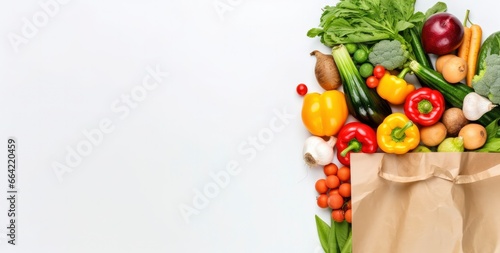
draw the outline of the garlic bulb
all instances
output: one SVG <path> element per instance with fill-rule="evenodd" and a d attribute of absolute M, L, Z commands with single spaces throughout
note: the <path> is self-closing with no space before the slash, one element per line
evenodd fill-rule
<path fill-rule="evenodd" d="M 306 139 L 304 144 L 303 151 L 304 159 L 306 163 L 309 167 L 313 167 L 319 165 L 326 165 L 332 162 L 334 157 L 334 152 L 333 148 L 336 143 L 337 139 L 336 137 L 332 136 L 326 141 L 326 140 L 320 137 L 316 136 L 311 136 Z"/>
<path fill-rule="evenodd" d="M 496 107 L 490 100 L 474 92 L 470 92 L 464 97 L 462 110 L 465 116 L 468 120 L 473 121 L 477 120 L 483 115 L 489 111 Z"/>

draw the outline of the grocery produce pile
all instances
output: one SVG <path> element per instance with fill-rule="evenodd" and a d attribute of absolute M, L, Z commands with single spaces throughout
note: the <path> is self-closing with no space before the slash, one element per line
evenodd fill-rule
<path fill-rule="evenodd" d="M 316 216 L 316 221 L 320 242 L 326 253 L 352 252 L 352 215 L 350 197 L 350 154 L 354 152 L 370 153 L 381 152 L 401 155 L 410 152 L 500 152 L 500 135 L 498 124 L 500 115 L 500 59 L 500 31 L 483 37 L 481 26 L 471 22 L 468 11 L 460 19 L 448 12 L 446 3 L 438 2 L 425 12 L 415 11 L 415 0 L 342 0 L 334 5 L 324 7 L 319 26 L 308 30 L 307 36 L 319 39 L 331 52 L 312 51 L 310 55 L 316 57 L 315 76 L 324 93 L 308 92 L 305 84 L 297 85 L 297 93 L 303 97 L 302 120 L 305 127 L 310 133 L 304 144 L 304 160 L 311 167 L 322 167 L 325 175 L 316 181 L 317 203 L 320 208 L 332 209 L 330 225 Z M 406 77 L 414 74 L 419 84 L 411 84 Z M 348 116 L 354 117 L 354 121 L 348 122 Z"/>

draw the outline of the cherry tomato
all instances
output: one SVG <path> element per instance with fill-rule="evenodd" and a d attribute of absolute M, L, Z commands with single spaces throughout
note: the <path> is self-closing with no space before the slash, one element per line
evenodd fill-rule
<path fill-rule="evenodd" d="M 307 94 L 308 90 L 307 86 L 305 84 L 301 83 L 302 84 L 299 84 L 296 88 L 297 93 L 301 96 L 303 96 Z"/>
<path fill-rule="evenodd" d="M 328 206 L 328 196 L 325 194 L 320 194 L 317 198 L 317 205 L 321 208 L 327 208 Z"/>
<path fill-rule="evenodd" d="M 379 79 L 374 76 L 371 76 L 366 79 L 366 85 L 370 88 L 375 88 L 377 87 L 379 83 Z"/>
<path fill-rule="evenodd" d="M 328 206 L 333 209 L 339 209 L 343 206 L 344 202 L 344 200 L 342 196 L 338 194 L 331 194 L 328 198 Z"/>
<path fill-rule="evenodd" d="M 328 188 L 326 184 L 326 180 L 324 179 L 319 179 L 315 184 L 315 188 L 318 193 L 322 194 L 327 192 L 328 190 Z"/>
<path fill-rule="evenodd" d="M 348 223 L 352 223 L 352 211 L 353 210 L 349 209 L 347 210 L 346 210 L 344 214 L 345 218 L 345 219 Z"/>
<path fill-rule="evenodd" d="M 328 188 L 333 189 L 339 187 L 340 183 L 340 182 L 339 178 L 335 175 L 329 175 L 331 176 L 327 176 L 326 180 L 326 184 Z"/>
<path fill-rule="evenodd" d="M 331 189 L 327 192 L 327 196 L 334 195 L 332 194 L 337 194 L 338 196 L 339 192 L 339 189 L 337 188 L 333 188 L 335 189 Z"/>
<path fill-rule="evenodd" d="M 381 79 L 384 75 L 386 70 L 385 69 L 382 65 L 378 65 L 374 67 L 373 74 L 376 78 Z"/>
<path fill-rule="evenodd" d="M 326 176 L 335 175 L 336 175 L 338 170 L 338 166 L 336 164 L 332 163 L 329 164 L 324 166 L 324 173 Z"/>
<path fill-rule="evenodd" d="M 340 195 L 347 198 L 351 196 L 351 184 L 349 183 L 342 183 L 339 187 L 339 191 L 338 189 L 339 195 Z"/>
<path fill-rule="evenodd" d="M 333 210 L 331 215 L 332 219 L 336 222 L 343 222 L 345 218 L 344 211 L 340 209 L 336 209 L 338 210 Z"/>
<path fill-rule="evenodd" d="M 348 167 L 344 166 L 340 168 L 339 169 L 337 173 L 337 177 L 343 182 L 347 182 L 350 178 L 350 169 Z"/>

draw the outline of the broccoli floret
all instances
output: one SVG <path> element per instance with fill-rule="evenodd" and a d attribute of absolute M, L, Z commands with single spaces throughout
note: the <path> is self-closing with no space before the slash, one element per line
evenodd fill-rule
<path fill-rule="evenodd" d="M 491 54 L 485 58 L 484 64 L 484 68 L 478 74 L 473 77 L 472 82 L 472 86 L 475 92 L 490 99 L 491 103 L 500 104 L 500 55 L 496 54 Z"/>
<path fill-rule="evenodd" d="M 385 67 L 386 69 L 391 70 L 402 67 L 407 61 L 409 57 L 409 53 L 405 45 L 403 45 L 400 41 L 396 40 L 381 40 L 374 45 L 369 55 L 369 60 L 374 66 L 379 64 Z"/>

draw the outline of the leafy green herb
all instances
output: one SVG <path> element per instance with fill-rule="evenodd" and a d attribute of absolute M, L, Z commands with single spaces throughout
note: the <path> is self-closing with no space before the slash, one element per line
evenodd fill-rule
<path fill-rule="evenodd" d="M 320 20 L 320 28 L 313 28 L 308 31 L 308 36 L 312 37 L 319 36 L 324 44 L 331 47 L 337 44 L 374 42 L 386 39 L 395 39 L 403 43 L 407 43 L 399 33 L 407 29 L 414 27 L 416 23 L 422 22 L 425 17 L 421 12 L 414 13 L 415 0 L 342 0 L 334 6 L 326 6 Z"/>
<path fill-rule="evenodd" d="M 418 25 L 417 25 L 419 33 L 421 32 L 423 24 L 428 18 L 434 14 L 444 12 L 448 11 L 447 10 L 447 6 L 445 3 L 441 2 L 437 2 L 437 3 L 426 11 L 424 19 L 419 23 L 417 22 Z"/>
<path fill-rule="evenodd" d="M 333 219 L 331 221 L 330 232 L 328 236 L 328 249 L 327 253 L 337 253 L 341 250 L 339 250 L 339 246 L 337 242 L 337 238 L 336 236 L 337 232 L 337 228 L 336 224 Z"/>
<path fill-rule="evenodd" d="M 341 222 L 343 223 L 335 223 L 336 229 L 336 238 L 338 245 L 340 249 L 343 249 L 348 239 L 350 228 L 349 223 L 348 223 L 345 221 Z"/>
<path fill-rule="evenodd" d="M 432 15 L 438 13 L 442 12 L 446 12 L 447 10 L 447 5 L 443 2 L 437 2 L 437 3 L 426 11 L 425 15 L 425 19 L 426 19 Z"/>
<path fill-rule="evenodd" d="M 330 226 L 319 217 L 320 216 L 315 215 L 315 218 L 317 230 L 320 242 L 323 249 L 326 253 L 330 253 L 329 250 L 329 242 Z"/>
<path fill-rule="evenodd" d="M 342 253 L 352 253 L 352 229 L 349 225 L 348 237 L 344 246 L 342 247 L 341 252 Z"/>
<path fill-rule="evenodd" d="M 382 40 L 397 40 L 407 47 L 412 55 L 413 50 L 409 42 L 408 30 L 415 27 L 420 31 L 426 18 L 435 13 L 446 11 L 447 7 L 444 2 L 438 2 L 428 10 L 425 14 L 419 11 L 415 13 L 415 4 L 416 0 L 341 0 L 334 6 L 326 6 L 323 10 L 320 20 L 319 27 L 313 28 L 307 32 L 307 36 L 312 37 L 320 37 L 321 42 L 325 45 L 331 47 L 340 44 L 356 43 L 373 44 Z"/>
<path fill-rule="evenodd" d="M 319 217 L 316 214 L 315 218 L 319 239 L 323 249 L 327 253 L 352 253 L 352 228 L 350 224 L 345 221 L 340 223 L 336 222 L 332 219 L 331 222 L 331 226 L 329 225 Z"/>

